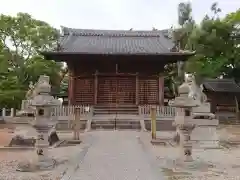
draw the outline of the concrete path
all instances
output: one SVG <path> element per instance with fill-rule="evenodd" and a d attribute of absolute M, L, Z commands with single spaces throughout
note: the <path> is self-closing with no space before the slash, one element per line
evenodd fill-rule
<path fill-rule="evenodd" d="M 88 149 L 78 168 L 71 176 L 70 180 L 164 180 L 163 176 L 160 171 L 156 166 L 154 160 L 150 156 L 150 155 L 141 143 L 137 137 L 140 132 L 119 131 L 96 131 L 90 133 L 94 139 L 93 143 Z"/>

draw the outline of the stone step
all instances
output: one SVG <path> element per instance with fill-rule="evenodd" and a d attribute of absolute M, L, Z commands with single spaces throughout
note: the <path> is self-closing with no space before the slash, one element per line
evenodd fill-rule
<path fill-rule="evenodd" d="M 95 115 L 114 114 L 133 114 L 137 115 L 138 113 L 138 107 L 135 105 L 122 105 L 118 106 L 102 105 L 96 105 L 98 106 L 94 106 L 94 110 L 93 114 Z"/>
<path fill-rule="evenodd" d="M 120 114 L 122 115 L 116 114 L 118 115 L 114 114 L 107 114 L 109 115 L 104 114 L 100 114 L 98 115 L 94 115 L 92 119 L 93 120 L 97 121 L 100 120 L 108 121 L 109 120 L 115 121 L 116 120 L 128 120 L 135 121 L 139 121 L 139 117 L 138 115 L 130 114 Z"/>
<path fill-rule="evenodd" d="M 93 120 L 91 124 L 91 128 L 94 129 L 116 129 L 114 128 L 119 129 L 139 129 L 140 131 L 141 127 L 140 123 L 139 121 L 125 120 L 104 120 L 106 121 L 102 120 Z"/>
<path fill-rule="evenodd" d="M 130 111 L 121 111 L 123 112 L 119 111 L 121 112 L 117 111 L 99 111 L 92 113 L 95 115 L 100 115 L 115 114 L 125 114 L 134 115 L 138 115 L 138 112 Z"/>
<path fill-rule="evenodd" d="M 95 105 L 94 108 L 138 108 L 138 106 L 134 105 Z"/>
<path fill-rule="evenodd" d="M 94 111 L 137 111 L 138 113 L 138 109 L 132 108 L 94 108 Z"/>

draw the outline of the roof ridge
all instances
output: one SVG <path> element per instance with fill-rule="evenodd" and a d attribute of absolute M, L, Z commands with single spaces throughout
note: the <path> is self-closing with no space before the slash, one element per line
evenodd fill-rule
<path fill-rule="evenodd" d="M 166 37 L 166 30 L 161 31 L 161 30 L 156 31 L 138 30 L 134 30 L 130 31 L 126 30 L 109 30 L 91 29 L 78 29 L 72 28 L 62 27 L 62 34 L 65 36 L 71 35 L 74 36 L 97 36 L 116 37 L 162 37 Z"/>
<path fill-rule="evenodd" d="M 222 82 L 227 81 L 231 82 L 229 81 L 234 82 L 236 81 L 232 78 L 216 79 L 214 78 L 207 78 L 203 81 L 217 81 Z"/>

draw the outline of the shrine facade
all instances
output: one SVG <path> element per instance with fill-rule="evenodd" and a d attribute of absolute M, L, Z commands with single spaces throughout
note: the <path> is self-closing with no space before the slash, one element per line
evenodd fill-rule
<path fill-rule="evenodd" d="M 150 104 L 163 105 L 164 101 L 164 77 L 163 73 L 165 64 L 172 63 L 179 61 L 185 61 L 190 56 L 194 54 L 190 52 L 180 52 L 175 50 L 175 44 L 169 36 L 167 31 L 128 31 L 106 30 L 97 30 L 73 29 L 64 27 L 62 30 L 62 36 L 59 41 L 58 47 L 55 51 L 49 52 L 43 52 L 45 59 L 66 62 L 69 70 L 69 79 L 68 96 L 69 104 L 74 105 L 120 104 L 125 105 L 144 105 Z"/>

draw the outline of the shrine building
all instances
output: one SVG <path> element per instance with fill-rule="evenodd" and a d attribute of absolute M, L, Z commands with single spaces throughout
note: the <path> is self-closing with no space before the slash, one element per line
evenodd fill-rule
<path fill-rule="evenodd" d="M 187 60 L 194 53 L 188 52 L 177 52 L 175 44 L 169 36 L 167 31 L 138 31 L 106 30 L 98 30 L 76 29 L 63 27 L 62 30 L 62 35 L 59 41 L 58 48 L 52 52 L 43 52 L 45 59 L 66 62 L 69 70 L 69 82 L 68 93 L 69 105 L 102 105 L 100 104 L 111 105 L 117 104 L 124 105 L 151 105 L 149 104 L 163 105 L 164 99 L 164 78 L 163 74 L 164 66 L 168 63 Z"/>

